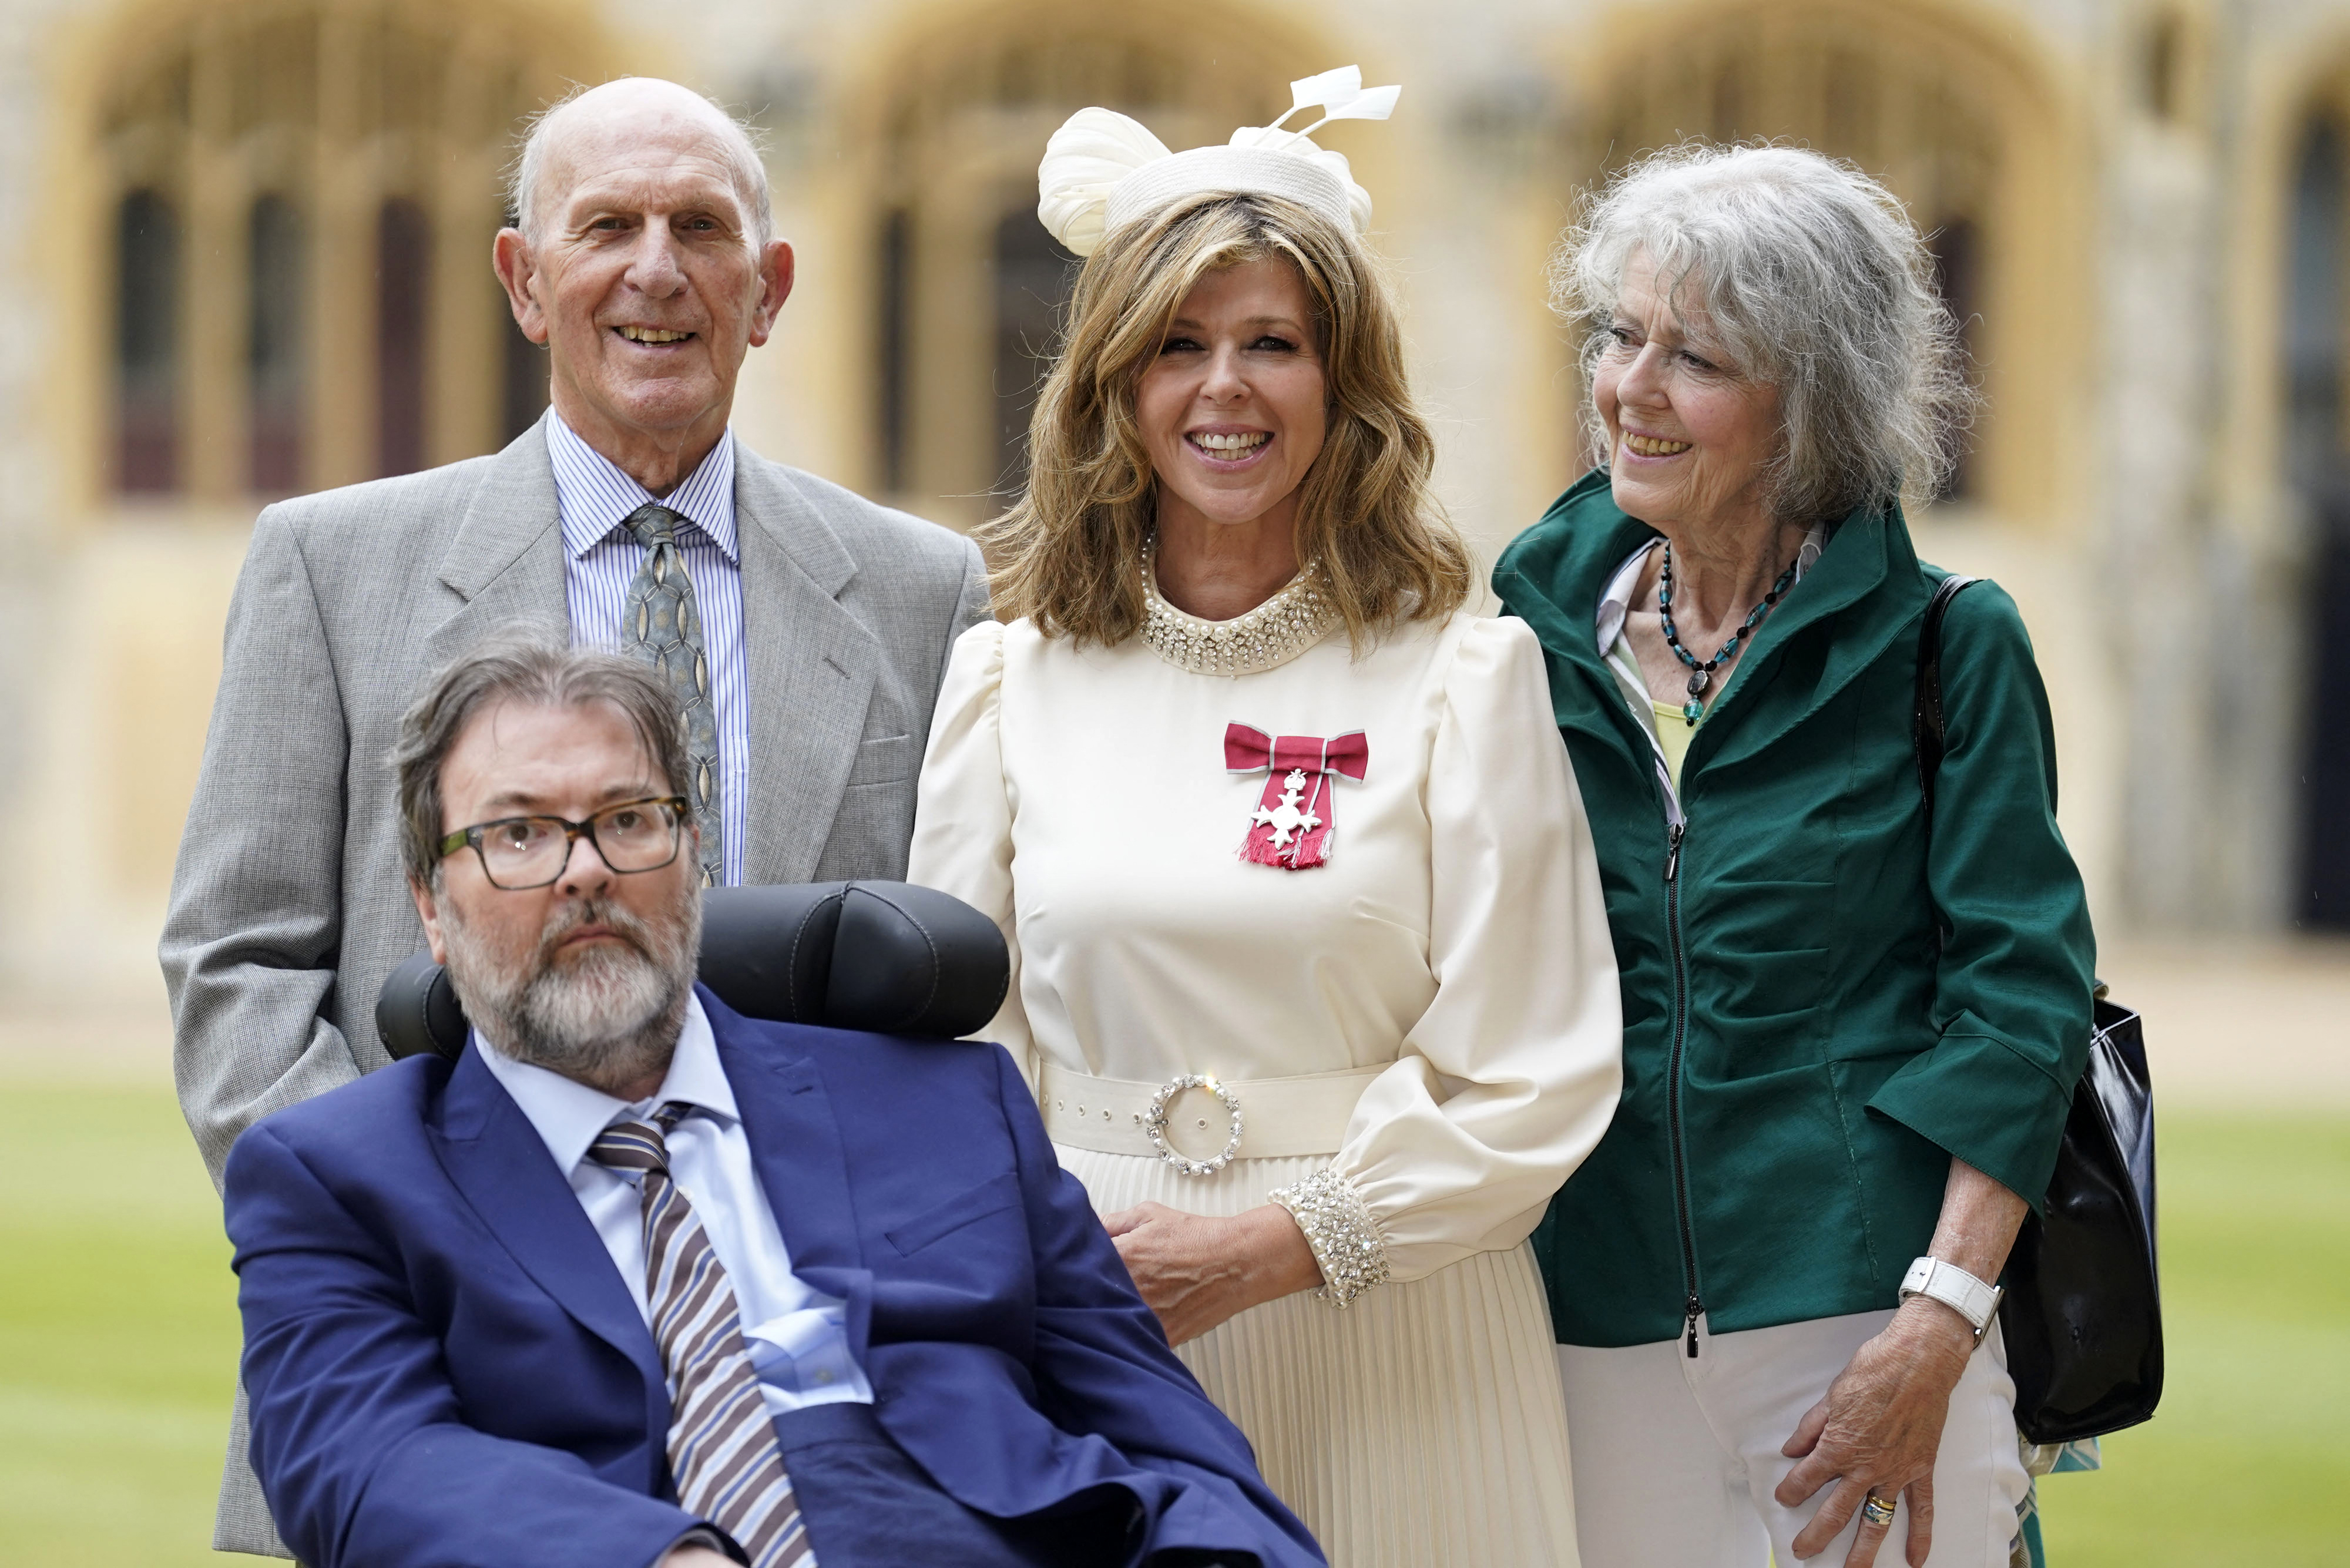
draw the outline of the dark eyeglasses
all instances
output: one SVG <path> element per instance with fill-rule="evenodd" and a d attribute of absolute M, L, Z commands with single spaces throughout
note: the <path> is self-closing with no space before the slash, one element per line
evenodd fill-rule
<path fill-rule="evenodd" d="M 469 845 L 475 850 L 490 884 L 504 890 L 525 890 L 551 885 L 561 878 L 577 839 L 585 835 L 611 870 L 623 875 L 665 867 L 676 859 L 690 806 L 683 796 L 673 795 L 634 800 L 608 806 L 583 822 L 544 815 L 509 817 L 474 825 L 447 835 L 438 846 L 443 858 Z"/>

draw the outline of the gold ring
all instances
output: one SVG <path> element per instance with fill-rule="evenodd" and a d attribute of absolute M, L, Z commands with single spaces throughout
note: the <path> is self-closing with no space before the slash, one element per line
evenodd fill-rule
<path fill-rule="evenodd" d="M 1866 1498 L 1863 1511 L 1866 1522 L 1881 1527 L 1888 1526 L 1896 1515 L 1896 1503 L 1872 1492 Z"/>

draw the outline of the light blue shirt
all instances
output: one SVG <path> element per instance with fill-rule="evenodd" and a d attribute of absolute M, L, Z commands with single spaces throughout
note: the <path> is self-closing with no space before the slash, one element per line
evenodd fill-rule
<path fill-rule="evenodd" d="M 620 641 L 628 591 L 649 553 L 624 524 L 639 507 L 656 501 L 684 517 L 676 535 L 702 624 L 705 656 L 712 677 L 719 767 L 723 885 L 743 882 L 748 763 L 748 707 L 743 637 L 743 606 L 734 496 L 735 447 L 730 428 L 693 472 L 666 497 L 655 497 L 550 413 L 545 424 L 567 556 L 567 601 L 574 645 L 616 645 Z"/>
<path fill-rule="evenodd" d="M 771 1416 L 821 1403 L 872 1403 L 872 1387 L 848 1349 L 843 1303 L 810 1288 L 795 1276 L 749 1147 L 707 1018 L 697 997 L 691 1001 L 671 1064 L 660 1090 L 633 1106 L 559 1074 L 507 1057 L 474 1033 L 472 1039 L 484 1064 L 531 1122 L 574 1191 L 650 1327 L 638 1172 L 616 1171 L 586 1158 L 596 1138 L 614 1121 L 649 1121 L 660 1106 L 681 1099 L 695 1106 L 666 1138 L 671 1178 L 692 1206 L 733 1286 L 747 1349 Z"/>

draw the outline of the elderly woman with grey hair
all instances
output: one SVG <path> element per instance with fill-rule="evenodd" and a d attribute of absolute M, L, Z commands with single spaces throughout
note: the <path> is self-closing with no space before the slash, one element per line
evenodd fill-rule
<path fill-rule="evenodd" d="M 1945 473 L 1947 433 L 1970 403 L 1923 242 L 1895 198 L 1856 169 L 1795 149 L 1686 147 L 1648 157 L 1607 188 L 1560 249 L 1557 303 L 1587 328 L 1591 432 L 1607 455 L 1503 556 L 1493 587 L 1544 643 L 1555 712 L 1596 836 L 1625 1001 L 1625 1095 L 1607 1137 L 1557 1196 L 1538 1236 L 1564 1376 L 1582 1558 L 1596 1568 L 1755 1568 L 1833 1553 L 1843 1563 L 2006 1565 L 2026 1490 L 1993 1289 L 2026 1208 L 2044 1192 L 2087 1042 L 2093 947 L 2082 882 L 2056 826 L 2054 742 L 2043 688 L 2014 604 L 1989 583 L 1950 600 L 1940 640 L 1948 742 L 1929 813 L 1912 739 L 1921 624 L 1945 575 L 1917 559 L 1899 504 Z"/>

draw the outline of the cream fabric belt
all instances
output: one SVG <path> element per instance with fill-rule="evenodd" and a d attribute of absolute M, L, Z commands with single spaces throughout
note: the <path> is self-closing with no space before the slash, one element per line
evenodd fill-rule
<path fill-rule="evenodd" d="M 1232 1158 L 1278 1158 L 1336 1153 L 1358 1098 L 1385 1068 L 1244 1081 L 1223 1081 L 1189 1075 L 1160 1084 L 1096 1077 L 1045 1063 L 1041 1068 L 1038 1090 L 1047 1132 L 1055 1142 L 1095 1152 L 1159 1157 L 1192 1174 L 1211 1174 Z"/>

